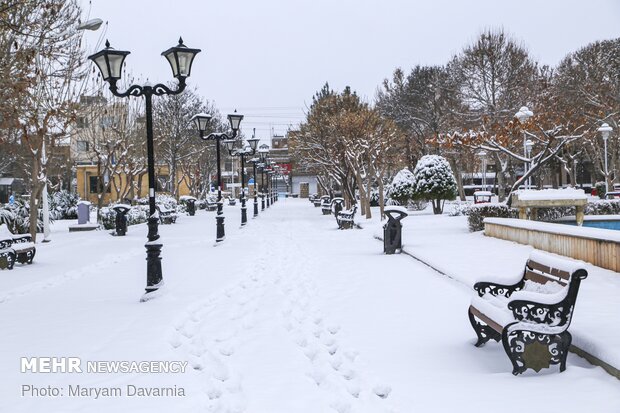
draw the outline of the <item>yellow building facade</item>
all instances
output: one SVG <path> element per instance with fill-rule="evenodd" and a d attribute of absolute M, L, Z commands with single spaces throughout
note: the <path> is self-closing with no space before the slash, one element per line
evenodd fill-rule
<path fill-rule="evenodd" d="M 76 180 L 77 192 L 81 199 L 89 201 L 94 204 L 97 204 L 99 179 L 96 165 L 78 165 L 76 168 Z M 127 175 L 123 173 L 119 173 L 108 177 L 111 182 L 109 191 L 103 194 L 104 200 L 104 204 L 127 201 L 131 196 Z M 167 165 L 160 165 L 155 167 L 157 185 L 156 189 L 157 193 L 170 193 L 170 188 L 166 186 L 166 182 L 169 181 L 169 169 Z M 148 174 L 144 173 L 138 177 L 133 177 L 133 196 L 139 198 L 148 196 Z M 178 191 L 179 196 L 190 195 L 190 190 L 182 174 L 177 173 Z"/>

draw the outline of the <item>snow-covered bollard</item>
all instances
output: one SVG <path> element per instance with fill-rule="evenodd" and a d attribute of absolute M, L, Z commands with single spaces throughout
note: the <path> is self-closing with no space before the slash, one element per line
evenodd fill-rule
<path fill-rule="evenodd" d="M 197 200 L 194 196 L 182 196 L 178 199 L 186 205 L 186 210 L 189 216 L 194 216 L 195 214 L 195 204 Z"/>
<path fill-rule="evenodd" d="M 405 207 L 398 206 L 389 206 L 384 209 L 384 211 L 388 218 L 388 222 L 384 226 L 384 254 L 393 254 L 402 249 L 402 225 L 401 220 L 409 215 Z"/>
<path fill-rule="evenodd" d="M 115 230 L 117 236 L 122 236 L 126 235 L 127 229 L 127 222 L 128 220 L 126 215 L 131 209 L 131 205 L 121 204 L 116 204 L 112 209 L 116 212 L 115 223 Z"/>

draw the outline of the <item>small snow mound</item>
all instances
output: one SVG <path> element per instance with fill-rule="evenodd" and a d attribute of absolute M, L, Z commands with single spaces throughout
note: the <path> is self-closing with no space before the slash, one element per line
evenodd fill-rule
<path fill-rule="evenodd" d="M 390 386 L 386 385 L 378 385 L 373 388 L 373 392 L 379 397 L 383 399 L 385 399 L 388 397 L 392 390 Z"/>

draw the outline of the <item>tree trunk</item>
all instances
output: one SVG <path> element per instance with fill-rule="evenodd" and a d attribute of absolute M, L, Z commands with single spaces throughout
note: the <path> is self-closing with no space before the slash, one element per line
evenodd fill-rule
<path fill-rule="evenodd" d="M 433 210 L 434 214 L 439 215 L 443 213 L 443 206 L 444 204 L 441 199 L 434 199 L 430 202 L 432 202 Z"/>
<path fill-rule="evenodd" d="M 381 220 L 385 218 L 384 207 L 385 209 L 384 196 L 384 191 L 383 176 L 381 175 L 378 180 L 378 184 L 379 188 L 378 187 L 379 195 L 379 202 Z"/>
<path fill-rule="evenodd" d="M 457 162 L 454 158 L 450 157 L 449 160 L 450 165 L 451 163 L 451 167 L 455 173 L 456 177 L 458 193 L 459 193 L 459 197 L 461 201 L 466 201 L 465 193 L 464 191 L 462 179 L 462 172 Z"/>

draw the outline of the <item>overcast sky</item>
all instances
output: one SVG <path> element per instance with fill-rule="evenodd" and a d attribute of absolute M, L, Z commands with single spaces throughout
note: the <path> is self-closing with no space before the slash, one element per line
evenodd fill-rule
<path fill-rule="evenodd" d="M 132 51 L 126 62 L 128 70 L 153 82 L 171 80 L 170 67 L 160 53 L 175 44 L 181 34 L 187 46 L 202 49 L 195 61 L 188 84 L 198 86 L 201 96 L 213 101 L 224 115 L 235 108 L 246 117 L 241 125 L 247 134 L 256 126 L 258 137 L 267 138 L 272 127 L 277 134 L 285 132 L 288 125 L 299 122 L 314 93 L 327 81 L 335 89 L 340 90 L 349 85 L 368 101 L 373 100 L 377 86 L 398 67 L 408 70 L 416 64 L 442 64 L 474 39 L 484 28 L 502 27 L 527 47 L 532 57 L 541 63 L 555 65 L 568 53 L 596 40 L 620 37 L 620 0 L 526 0 L 510 1 L 488 0 L 288 0 L 92 0 L 91 18 L 98 17 L 108 22 L 106 37 L 116 49 Z M 88 33 L 89 53 L 95 52 L 95 45 L 99 33 Z"/>

